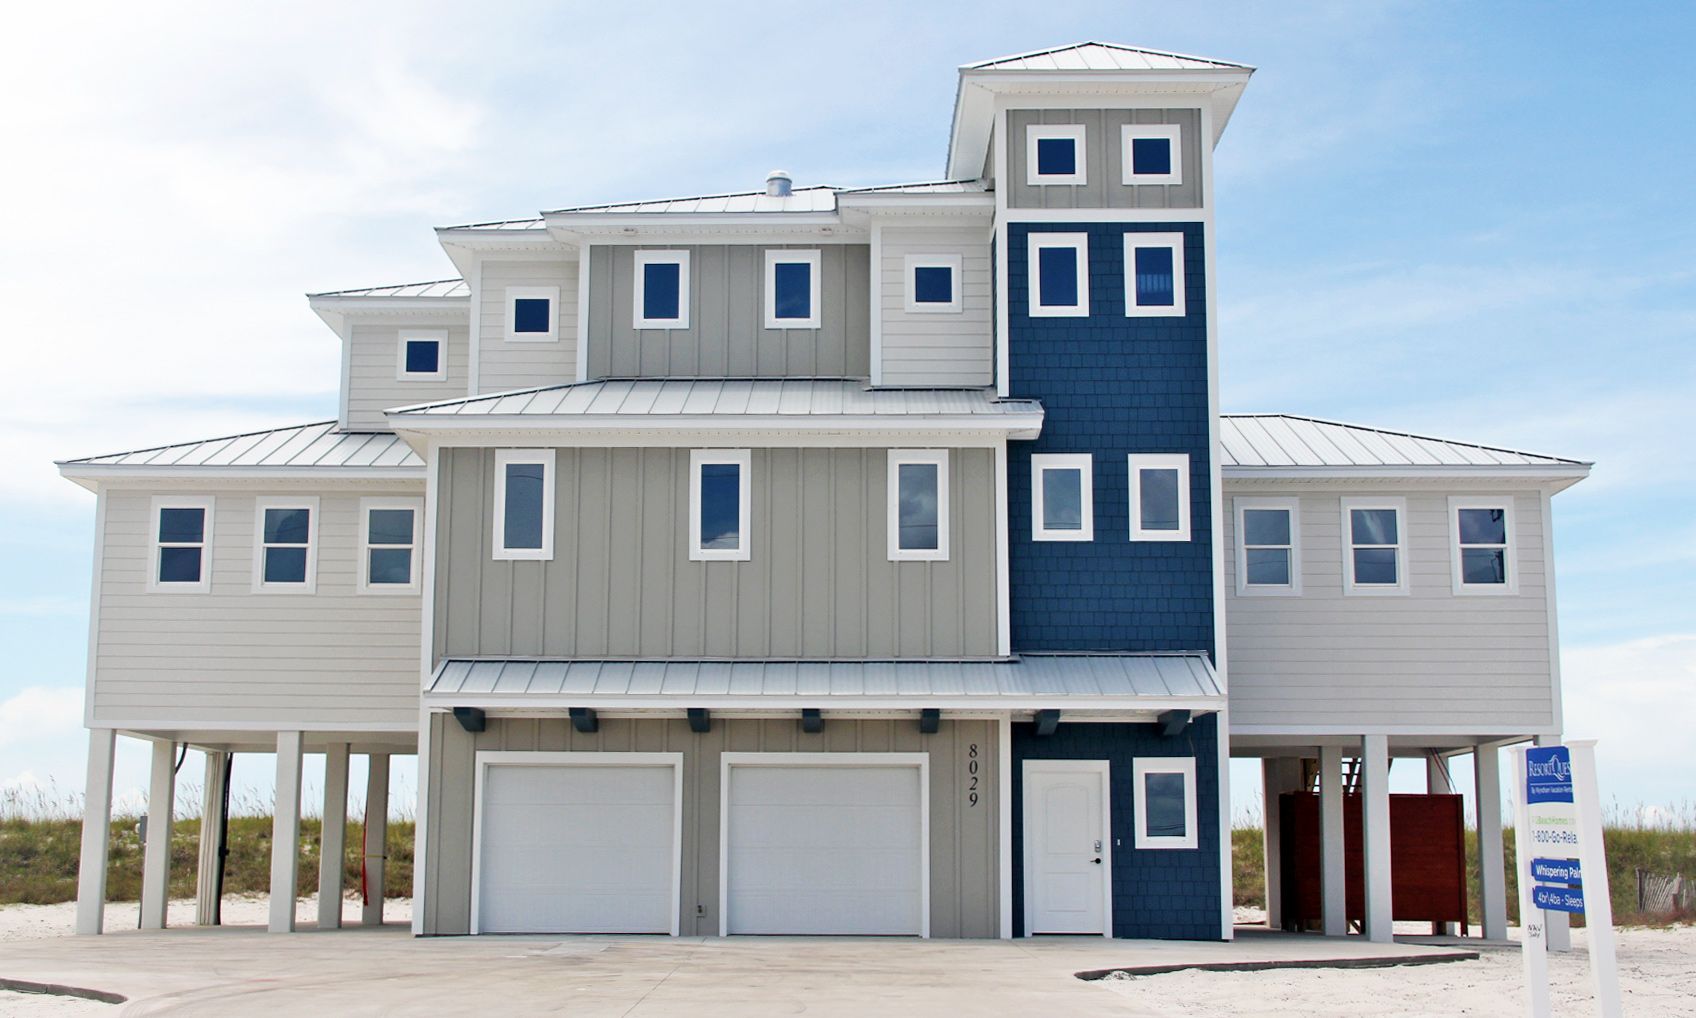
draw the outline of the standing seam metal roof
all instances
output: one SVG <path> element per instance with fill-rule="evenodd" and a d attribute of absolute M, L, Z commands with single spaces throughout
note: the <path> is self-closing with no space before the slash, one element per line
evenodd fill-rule
<path fill-rule="evenodd" d="M 337 467 L 422 468 L 425 464 L 399 436 L 386 432 L 337 431 L 337 422 L 330 421 L 64 461 L 61 466 L 244 467 L 333 468 Z"/>
<path fill-rule="evenodd" d="M 1208 58 L 1111 43 L 1090 41 L 1006 56 L 964 65 L 961 70 L 1177 70 L 1212 69 L 1253 70 L 1251 66 Z"/>
<path fill-rule="evenodd" d="M 462 278 L 449 279 L 416 283 L 343 290 L 308 294 L 308 298 L 456 298 L 469 296 L 469 286 Z"/>
<path fill-rule="evenodd" d="M 1220 442 L 1222 467 L 1361 467 L 1534 466 L 1588 467 L 1586 462 L 1308 417 L 1280 414 L 1226 414 L 1221 416 Z"/>

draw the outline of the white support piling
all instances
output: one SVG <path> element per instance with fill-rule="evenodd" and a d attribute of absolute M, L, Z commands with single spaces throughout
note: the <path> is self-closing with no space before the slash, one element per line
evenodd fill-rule
<path fill-rule="evenodd" d="M 103 929 L 112 791 L 115 730 L 106 728 L 90 728 L 85 787 L 85 806 L 82 827 L 75 932 L 79 935 L 99 935 Z"/>
<path fill-rule="evenodd" d="M 298 731 L 277 732 L 277 745 L 272 854 L 269 895 L 269 932 L 285 933 L 294 931 L 299 859 L 300 803 L 302 771 L 302 733 Z"/>
<path fill-rule="evenodd" d="M 1338 937 L 1347 935 L 1344 802 L 1342 748 L 1335 746 L 1320 747 L 1320 831 L 1322 930 L 1324 935 Z"/>
<path fill-rule="evenodd" d="M 347 803 L 350 747 L 347 743 L 330 744 L 326 751 L 324 797 L 322 817 L 319 885 L 318 924 L 320 929 L 340 928 L 344 890 Z"/>
<path fill-rule="evenodd" d="M 170 856 L 174 811 L 176 744 L 168 741 L 154 741 L 151 745 L 151 759 L 147 821 L 141 889 L 141 925 L 143 929 L 159 930 L 165 928 L 169 896 Z"/>
<path fill-rule="evenodd" d="M 382 925 L 383 919 L 387 846 L 387 829 L 390 765 L 390 756 L 385 753 L 371 753 L 369 759 L 364 835 L 365 839 L 364 859 L 367 899 L 362 908 L 362 925 Z"/>
<path fill-rule="evenodd" d="M 1495 745 L 1480 745 L 1474 750 L 1475 764 L 1475 821 L 1478 834 L 1482 937 L 1491 940 L 1505 940 L 1507 936 L 1507 895 L 1506 891 L 1499 750 Z"/>
<path fill-rule="evenodd" d="M 1387 737 L 1383 735 L 1366 735 L 1362 744 L 1363 871 L 1365 880 L 1365 920 L 1363 925 L 1367 940 L 1384 943 L 1393 942 L 1392 872 L 1389 795 L 1388 791 L 1389 761 Z"/>

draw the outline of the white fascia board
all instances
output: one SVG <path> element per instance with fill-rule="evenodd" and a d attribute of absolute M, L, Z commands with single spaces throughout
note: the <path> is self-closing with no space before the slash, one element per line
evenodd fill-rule
<path fill-rule="evenodd" d="M 995 208 L 995 195 L 991 192 L 985 192 L 933 193 L 870 192 L 859 194 L 841 194 L 838 198 L 839 207 L 843 213 L 860 211 L 904 215 L 928 215 L 940 218 L 954 218 L 965 216 L 992 218 Z"/>
<path fill-rule="evenodd" d="M 767 431 L 783 433 L 840 434 L 943 433 L 1034 438 L 1041 430 L 1043 414 L 977 415 L 740 415 L 618 416 L 603 415 L 535 416 L 524 415 L 392 414 L 387 415 L 396 432 L 405 437 L 408 433 L 453 434 L 477 434 L 492 431 L 573 434 L 588 432 L 704 432 L 730 434 Z"/>
<path fill-rule="evenodd" d="M 145 484 L 157 482 L 194 482 L 299 480 L 321 484 L 325 482 L 408 481 L 423 481 L 427 475 L 425 466 L 391 467 L 292 467 L 158 466 L 127 464 L 58 464 L 60 475 L 92 489 L 96 484 L 129 481 Z"/>
<path fill-rule="evenodd" d="M 551 231 L 539 228 L 534 230 L 469 230 L 461 228 L 437 228 L 437 238 L 445 253 L 465 279 L 470 279 L 479 255 L 497 256 L 505 260 L 548 259 L 568 260 L 575 255 L 576 245 L 570 241 L 553 235 Z"/>
<path fill-rule="evenodd" d="M 1566 481 L 1568 486 L 1586 478 L 1590 471 L 1589 465 L 1442 465 L 1418 466 L 1222 466 L 1224 480 L 1249 480 L 1266 481 L 1289 480 L 1320 481 L 1397 480 L 1421 482 L 1464 480 L 1516 481 L 1531 484 Z"/>
<path fill-rule="evenodd" d="M 1063 721 L 1069 712 L 1142 710 L 1154 712 L 1183 709 L 1199 712 L 1215 712 L 1226 706 L 1224 695 L 1188 697 L 1168 696 L 1107 696 L 1073 697 L 1046 695 L 957 695 L 856 696 L 842 695 L 788 696 L 701 694 L 637 695 L 610 693 L 495 694 L 486 692 L 442 693 L 428 691 L 423 695 L 426 707 L 474 706 L 489 709 L 544 709 L 561 710 L 569 706 L 614 707 L 633 710 L 680 710 L 691 707 L 713 710 L 798 710 L 812 707 L 827 711 L 914 711 L 925 708 L 949 710 L 1012 710 L 1016 711 L 1061 710 Z"/>
<path fill-rule="evenodd" d="M 462 317 L 470 310 L 469 296 L 453 297 L 373 298 L 311 298 L 309 307 L 328 322 L 331 314 L 339 318 L 360 317 Z"/>

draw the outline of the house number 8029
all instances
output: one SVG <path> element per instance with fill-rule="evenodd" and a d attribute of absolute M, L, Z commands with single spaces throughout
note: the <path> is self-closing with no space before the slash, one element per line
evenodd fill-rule
<path fill-rule="evenodd" d="M 980 798 L 979 787 L 980 778 L 979 773 L 980 769 L 979 750 L 978 744 L 969 744 L 967 770 L 967 798 L 969 807 L 976 807 L 979 803 Z"/>

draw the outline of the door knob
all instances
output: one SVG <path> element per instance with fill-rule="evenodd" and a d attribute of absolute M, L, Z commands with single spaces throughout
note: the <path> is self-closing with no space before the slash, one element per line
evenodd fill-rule
<path fill-rule="evenodd" d="M 1092 863 L 1099 865 L 1102 861 L 1100 857 L 1095 857 L 1097 858 L 1092 859 Z"/>

